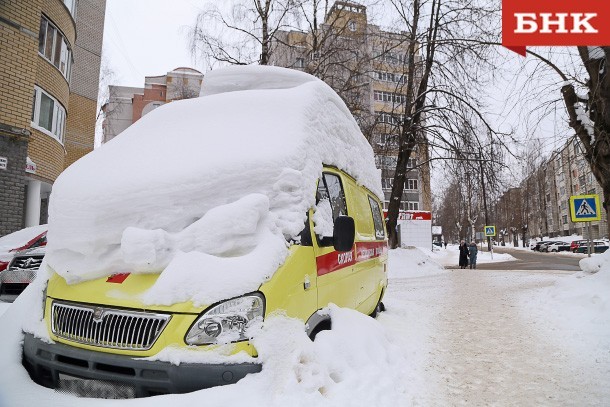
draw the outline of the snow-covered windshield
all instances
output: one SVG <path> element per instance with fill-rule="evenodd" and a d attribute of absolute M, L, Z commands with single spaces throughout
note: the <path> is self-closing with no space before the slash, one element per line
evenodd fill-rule
<path fill-rule="evenodd" d="M 70 283 L 122 272 L 180 273 L 177 269 L 190 268 L 209 280 L 215 273 L 246 273 L 254 290 L 282 263 L 287 253 L 286 240 L 296 237 L 303 227 L 307 210 L 315 205 L 316 180 L 321 176 L 323 163 L 345 170 L 359 182 L 381 197 L 380 175 L 374 164 L 373 152 L 344 103 L 332 89 L 318 79 L 298 71 L 272 67 L 246 66 L 209 72 L 204 79 L 203 97 L 169 103 L 145 116 L 114 139 L 72 165 L 60 176 L 54 186 L 50 206 L 48 264 Z"/>

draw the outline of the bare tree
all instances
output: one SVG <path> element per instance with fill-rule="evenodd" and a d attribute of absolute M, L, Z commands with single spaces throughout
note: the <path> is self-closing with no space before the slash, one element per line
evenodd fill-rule
<path fill-rule="evenodd" d="M 481 112 L 482 104 L 479 97 L 484 75 L 479 75 L 482 68 L 493 70 L 490 55 L 492 49 L 484 42 L 496 35 L 488 24 L 497 17 L 499 10 L 484 3 L 456 0 L 416 0 L 412 1 L 389 0 L 399 18 L 398 25 L 404 28 L 403 34 L 405 42 L 409 44 L 405 67 L 405 80 L 404 92 L 407 96 L 402 110 L 397 163 L 388 211 L 388 228 L 391 248 L 397 246 L 396 227 L 405 180 L 408 161 L 417 144 L 429 143 L 430 147 L 447 151 L 453 154 L 459 153 L 460 128 L 466 123 L 474 129 L 480 126 L 485 129 L 483 134 L 497 137 L 501 134 L 490 125 Z M 471 41 L 472 37 L 481 41 Z"/>
<path fill-rule="evenodd" d="M 213 67 L 219 64 L 235 64 L 239 65 L 257 63 L 261 65 L 268 65 L 272 54 L 272 42 L 278 31 L 289 28 L 289 21 L 291 14 L 299 4 L 299 0 L 239 0 L 227 4 L 220 2 L 211 2 L 206 4 L 206 8 L 197 17 L 195 25 L 189 31 L 189 43 L 192 55 L 196 57 L 202 57 L 209 67 Z"/>

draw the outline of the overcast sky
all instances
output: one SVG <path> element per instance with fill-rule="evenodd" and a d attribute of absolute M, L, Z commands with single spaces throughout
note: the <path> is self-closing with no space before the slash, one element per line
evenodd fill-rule
<path fill-rule="evenodd" d="M 188 49 L 187 32 L 186 28 L 194 24 L 196 16 L 203 2 L 195 0 L 107 0 L 103 47 L 103 57 L 105 61 L 114 72 L 113 84 L 127 86 L 143 87 L 145 76 L 163 75 L 177 67 L 184 66 L 202 69 L 193 63 Z"/>

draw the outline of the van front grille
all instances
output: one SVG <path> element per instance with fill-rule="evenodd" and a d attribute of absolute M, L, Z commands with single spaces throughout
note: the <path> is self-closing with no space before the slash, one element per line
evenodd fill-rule
<path fill-rule="evenodd" d="M 116 349 L 137 350 L 147 350 L 151 348 L 171 318 L 172 315 L 116 309 L 77 304 L 71 304 L 54 301 L 52 307 L 52 332 L 57 336 L 72 341 L 89 345 Z"/>

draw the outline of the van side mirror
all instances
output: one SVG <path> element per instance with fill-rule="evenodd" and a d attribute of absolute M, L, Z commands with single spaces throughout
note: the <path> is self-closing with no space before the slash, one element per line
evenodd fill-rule
<path fill-rule="evenodd" d="M 333 237 L 333 245 L 335 250 L 340 252 L 344 252 L 351 251 L 354 244 L 355 236 L 355 223 L 353 218 L 348 216 L 339 216 L 334 220 Z"/>

